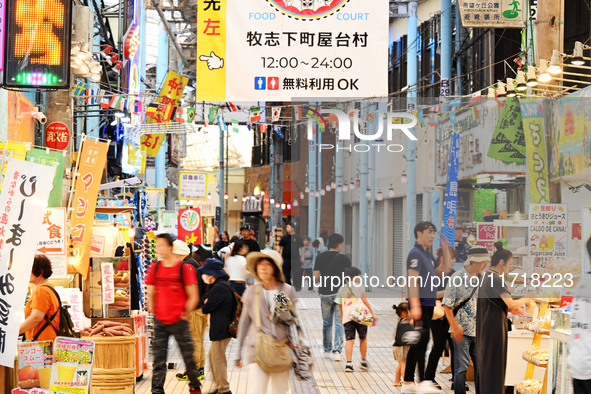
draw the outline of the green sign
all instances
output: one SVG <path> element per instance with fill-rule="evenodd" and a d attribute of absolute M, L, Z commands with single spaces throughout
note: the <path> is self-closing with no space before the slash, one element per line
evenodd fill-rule
<path fill-rule="evenodd" d="M 526 144 L 528 174 L 529 178 L 530 198 L 530 203 L 546 203 L 550 202 L 549 191 L 548 164 L 547 160 L 546 139 L 544 127 L 544 121 L 542 117 L 542 102 L 534 98 L 528 99 L 521 99 L 521 112 Z"/>
<path fill-rule="evenodd" d="M 48 207 L 62 207 L 62 192 L 64 177 L 64 167 L 65 157 L 61 151 L 53 151 L 37 149 L 30 149 L 27 154 L 27 158 L 35 158 L 37 163 L 48 165 L 53 165 L 50 163 L 57 163 L 55 175 L 53 181 L 53 187 L 50 194 L 48 202 Z"/>
<path fill-rule="evenodd" d="M 521 111 L 519 100 L 515 97 L 511 97 L 506 99 L 504 106 L 499 117 L 487 156 L 508 163 L 514 162 L 520 164 L 525 164 L 526 160 L 525 137 L 523 129 Z"/>

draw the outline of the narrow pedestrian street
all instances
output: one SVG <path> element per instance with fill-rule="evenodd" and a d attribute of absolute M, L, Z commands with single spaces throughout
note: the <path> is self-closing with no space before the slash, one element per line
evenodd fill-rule
<path fill-rule="evenodd" d="M 367 295 L 378 317 L 378 324 L 374 327 L 370 327 L 368 335 L 368 360 L 371 368 L 366 372 L 361 372 L 358 367 L 360 360 L 357 341 L 354 349 L 353 362 L 356 369 L 354 373 L 344 373 L 345 361 L 337 362 L 323 358 L 322 337 L 322 323 L 319 298 L 314 293 L 306 291 L 299 293 L 298 307 L 301 314 L 304 329 L 309 339 L 314 359 L 314 379 L 310 381 L 298 381 L 293 372 L 291 378 L 292 394 L 323 393 L 401 393 L 400 389 L 393 386 L 396 363 L 392 356 L 393 329 L 396 318 L 392 305 L 400 301 L 395 294 L 382 290 Z M 177 380 L 175 374 L 184 371 L 184 367 L 179 349 L 171 337 L 169 348 L 169 363 L 176 363 L 176 369 L 168 370 L 165 388 L 167 394 L 186 392 L 188 384 Z M 228 347 L 228 376 L 233 394 L 242 394 L 247 392 L 247 377 L 246 368 L 239 369 L 233 365 L 238 341 L 232 340 Z M 442 386 L 442 393 L 451 393 L 451 373 L 441 373 L 449 364 L 449 357 L 440 360 L 436 381 Z M 136 394 L 149 394 L 151 389 L 151 369 L 136 386 Z M 212 381 L 208 379 L 210 366 L 206 363 L 206 378 L 202 388 L 204 393 L 213 392 Z M 470 389 L 474 393 L 473 382 L 469 382 Z M 209 340 L 205 346 L 209 350 Z"/>

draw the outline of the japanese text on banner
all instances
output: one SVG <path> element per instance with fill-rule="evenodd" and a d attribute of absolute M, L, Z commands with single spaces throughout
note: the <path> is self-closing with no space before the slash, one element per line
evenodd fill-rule
<path fill-rule="evenodd" d="M 147 117 L 146 124 L 150 124 L 163 123 L 171 120 L 171 115 L 180 104 L 180 100 L 184 90 L 188 82 L 188 78 L 180 75 L 174 71 L 170 70 L 160 89 L 158 96 L 155 101 L 158 105 L 158 109 L 153 117 Z M 156 156 L 166 136 L 166 133 L 158 133 L 145 134 L 141 136 L 141 149 L 152 156 Z M 163 125 L 163 132 L 168 129 Z"/>
<path fill-rule="evenodd" d="M 535 203 L 549 203 L 549 189 L 548 166 L 546 148 L 546 134 L 544 130 L 544 120 L 542 116 L 542 102 L 537 99 L 520 99 L 523 126 L 525 138 L 530 195 L 530 202 Z"/>
<path fill-rule="evenodd" d="M 443 243 L 443 239 L 445 238 L 449 246 L 454 247 L 455 239 L 455 233 L 457 206 L 458 177 L 460 134 L 454 133 L 451 138 L 449 163 L 448 170 L 448 175 L 444 202 L 443 221 L 441 232 L 442 245 Z"/>
<path fill-rule="evenodd" d="M 101 263 L 102 282 L 103 304 L 110 304 L 114 303 L 115 294 L 114 281 L 114 277 L 113 264 L 108 262 L 104 263 Z"/>
<path fill-rule="evenodd" d="M 70 220 L 73 251 L 75 260 L 74 267 L 85 279 L 88 275 L 90 251 L 92 232 L 92 225 L 94 220 L 97 198 L 102 175 L 106 162 L 106 157 L 109 144 L 106 142 L 96 141 L 85 139 L 79 156 L 78 171 L 78 175 L 75 185 L 75 191 L 72 203 Z"/>
<path fill-rule="evenodd" d="M 22 312 L 22 308 L 24 304 L 35 252 L 31 245 L 35 245 L 41 235 L 42 228 L 41 224 L 43 215 L 51 189 L 55 167 L 9 158 L 6 163 L 6 170 L 2 190 L 0 194 L 0 259 L 0 365 L 12 368 L 17 350 L 17 342 L 19 327 L 18 313 Z"/>

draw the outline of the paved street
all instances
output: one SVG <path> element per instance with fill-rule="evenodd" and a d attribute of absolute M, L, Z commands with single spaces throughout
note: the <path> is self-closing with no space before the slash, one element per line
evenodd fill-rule
<path fill-rule="evenodd" d="M 367 372 L 360 372 L 358 368 L 360 360 L 358 346 L 355 347 L 353 360 L 356 371 L 352 373 L 344 373 L 345 362 L 335 362 L 323 358 L 322 339 L 322 321 L 320 311 L 320 302 L 318 298 L 311 298 L 312 293 L 304 292 L 299 300 L 299 307 L 303 320 L 304 329 L 309 338 L 315 362 L 313 381 L 300 382 L 292 374 L 292 393 L 400 393 L 399 389 L 393 387 L 394 375 L 396 364 L 392 355 L 393 327 L 396 320 L 392 305 L 400 301 L 394 295 L 382 292 L 372 294 L 370 300 L 379 320 L 377 326 L 370 328 L 368 336 L 368 359 L 371 369 Z M 184 369 L 179 350 L 172 339 L 169 354 L 169 362 L 177 362 L 177 369 L 168 371 L 165 389 L 167 393 L 187 393 L 187 382 L 178 382 L 174 375 Z M 229 367 L 228 372 L 232 392 L 236 394 L 246 393 L 247 381 L 246 369 L 238 369 L 232 363 L 238 341 L 232 340 L 228 348 Z M 135 389 L 138 394 L 150 393 L 151 373 L 147 373 Z M 451 393 L 450 384 L 451 373 L 438 373 L 437 380 L 446 391 Z M 210 392 L 212 382 L 206 378 L 203 388 L 204 393 Z M 449 363 L 449 358 L 445 358 L 445 363 L 440 362 L 439 371 L 443 370 Z M 206 376 L 209 376 L 209 365 L 206 365 Z"/>

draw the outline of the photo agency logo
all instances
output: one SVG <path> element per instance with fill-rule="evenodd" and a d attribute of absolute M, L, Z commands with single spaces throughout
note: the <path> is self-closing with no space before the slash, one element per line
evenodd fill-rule
<path fill-rule="evenodd" d="M 404 151 L 404 145 L 392 142 L 393 138 L 401 133 L 410 140 L 417 141 L 412 129 L 418 124 L 417 118 L 414 114 L 405 112 L 370 112 L 364 118 L 360 120 L 360 110 L 352 110 L 347 115 L 343 110 L 328 108 L 318 108 L 313 106 L 308 108 L 307 135 L 308 141 L 314 141 L 317 130 L 323 131 L 328 128 L 326 118 L 336 119 L 335 126 L 337 143 L 333 144 L 323 143 L 318 144 L 318 150 L 338 150 L 363 153 L 374 149 L 378 152 L 384 151 L 392 153 L 398 153 Z M 338 142 L 344 142 L 340 146 Z"/>

